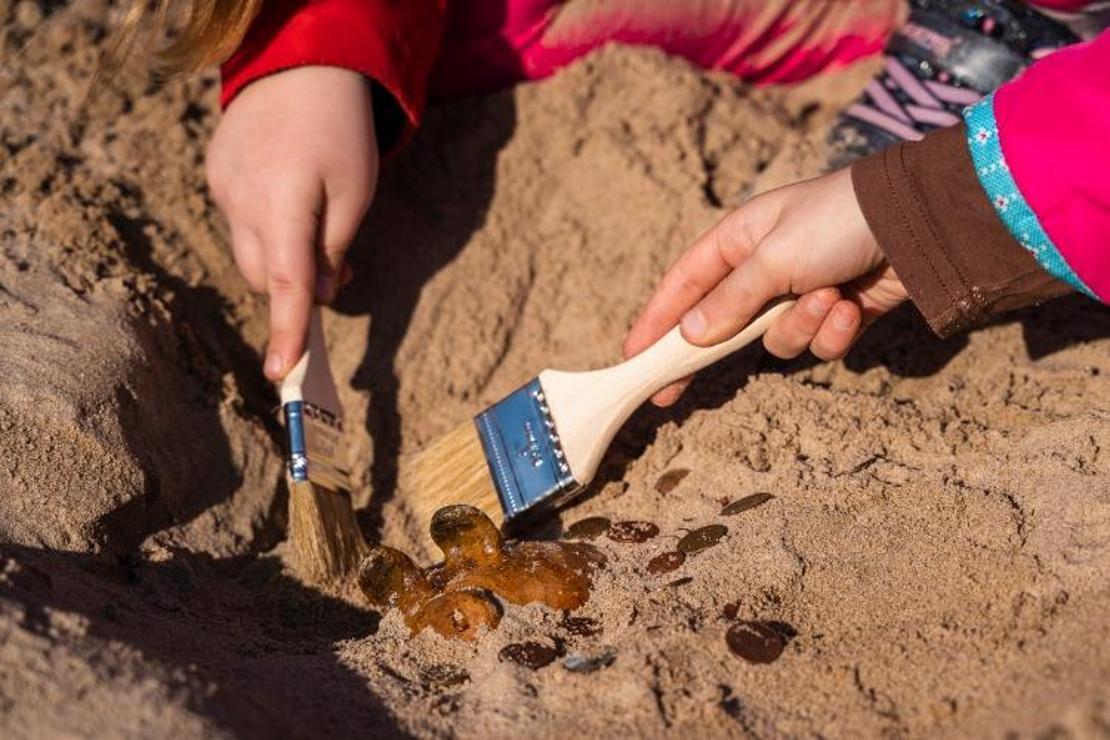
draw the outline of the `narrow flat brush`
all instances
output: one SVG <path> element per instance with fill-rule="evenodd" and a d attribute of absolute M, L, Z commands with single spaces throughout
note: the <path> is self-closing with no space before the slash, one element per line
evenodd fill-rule
<path fill-rule="evenodd" d="M 618 365 L 594 371 L 574 372 L 544 370 L 539 376 L 419 453 L 401 484 L 421 523 L 442 506 L 463 502 L 480 508 L 500 525 L 558 507 L 584 489 L 594 477 L 603 455 L 617 432 L 638 407 L 660 389 L 739 350 L 761 336 L 776 318 L 795 304 L 795 299 L 784 299 L 768 306 L 733 338 L 708 348 L 687 343 L 677 326 L 642 353 Z"/>
<path fill-rule="evenodd" d="M 287 435 L 287 480 L 290 491 L 289 537 L 293 546 L 297 567 L 303 577 L 315 582 L 336 581 L 354 570 L 366 549 L 351 503 L 341 405 L 329 365 L 319 308 L 313 310 L 306 352 L 281 383 L 280 394 Z"/>

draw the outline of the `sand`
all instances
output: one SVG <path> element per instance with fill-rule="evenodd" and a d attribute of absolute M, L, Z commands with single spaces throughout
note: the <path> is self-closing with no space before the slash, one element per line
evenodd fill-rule
<path fill-rule="evenodd" d="M 530 536 L 553 537 L 585 516 L 654 522 L 661 534 L 641 544 L 595 540 L 610 560 L 580 616 L 597 620 L 601 634 L 578 636 L 542 606 L 507 607 L 500 627 L 472 645 L 408 635 L 397 614 L 377 615 L 350 594 L 324 593 L 298 580 L 289 566 L 275 396 L 258 371 L 266 303 L 245 291 L 227 251 L 227 233 L 203 186 L 203 145 L 218 117 L 213 75 L 156 88 L 123 77 L 80 105 L 106 30 L 104 0 L 38 4 L 5 3 L 0 95 L 0 603 L 0 733 L 6 737 L 125 736 L 686 736 L 1108 736 L 1110 728 L 1110 312 L 1084 299 L 1064 299 L 943 342 L 934 338 L 909 306 L 873 328 L 844 362 L 776 361 L 755 347 L 702 377 L 674 411 L 642 410 L 620 435 L 590 496 Z M 352 255 L 359 275 L 329 316 L 328 334 L 350 424 L 359 514 L 368 537 L 411 550 L 419 527 L 393 484 L 414 451 L 545 368 L 592 368 L 617 360 L 622 336 L 659 275 L 690 239 L 742 197 L 825 168 L 824 134 L 834 114 L 867 78 L 863 69 L 789 90 L 753 90 L 646 50 L 609 48 L 546 81 L 488 97 L 434 107 L 413 145 L 387 164 L 375 206 Z M 755 665 L 728 652 L 725 633 L 738 620 L 772 621 L 794 633 L 778 661 Z M 646 565 L 691 529 L 722 523 L 729 533 L 669 574 L 648 574 Z M 498 658 L 505 645 L 525 640 L 559 647 L 566 656 L 536 671 Z M 720 514 L 724 505 L 760 491 L 774 497 L 734 516 Z M 569 671 L 594 657 L 593 672 Z"/>

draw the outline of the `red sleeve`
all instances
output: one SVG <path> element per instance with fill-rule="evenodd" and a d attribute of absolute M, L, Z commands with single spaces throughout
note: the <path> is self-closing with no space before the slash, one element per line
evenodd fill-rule
<path fill-rule="evenodd" d="M 424 109 L 429 75 L 442 40 L 446 0 L 268 0 L 239 48 L 221 67 L 223 82 L 220 104 L 225 107 L 249 83 L 264 76 L 297 66 L 316 65 L 341 67 L 363 73 L 377 82 L 394 98 L 411 128 L 418 124 Z"/>

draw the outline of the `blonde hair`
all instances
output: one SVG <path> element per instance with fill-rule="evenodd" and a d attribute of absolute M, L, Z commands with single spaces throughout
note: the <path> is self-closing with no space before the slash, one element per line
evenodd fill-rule
<path fill-rule="evenodd" d="M 232 54 L 243 38 L 264 0 L 190 0 L 188 13 L 180 33 L 166 45 L 154 53 L 153 62 L 158 76 L 169 77 L 194 72 L 205 66 L 222 61 Z M 149 40 L 153 34 L 159 34 L 169 25 L 171 12 L 177 12 L 174 0 L 132 0 L 119 30 L 106 55 L 105 66 L 109 69 L 119 69 L 133 53 L 141 40 Z"/>

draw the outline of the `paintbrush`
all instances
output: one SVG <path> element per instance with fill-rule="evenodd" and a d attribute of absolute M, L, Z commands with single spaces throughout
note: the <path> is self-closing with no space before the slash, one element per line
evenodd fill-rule
<path fill-rule="evenodd" d="M 316 307 L 312 313 L 306 352 L 281 383 L 280 395 L 287 436 L 287 479 L 290 493 L 289 514 L 289 536 L 293 548 L 297 569 L 306 580 L 324 583 L 340 579 L 354 571 L 367 549 L 356 519 L 350 497 L 349 473 L 346 467 L 341 405 L 329 365 L 320 310 Z"/>
<path fill-rule="evenodd" d="M 582 372 L 548 370 L 417 454 L 403 485 L 419 522 L 426 521 L 442 506 L 461 503 L 478 507 L 501 526 L 555 509 L 582 491 L 591 482 L 612 439 L 631 414 L 657 391 L 733 353 L 761 336 L 775 319 L 796 302 L 792 297 L 768 305 L 735 337 L 711 347 L 699 347 L 686 342 L 677 326 L 643 352 L 620 364 L 604 369 Z"/>

